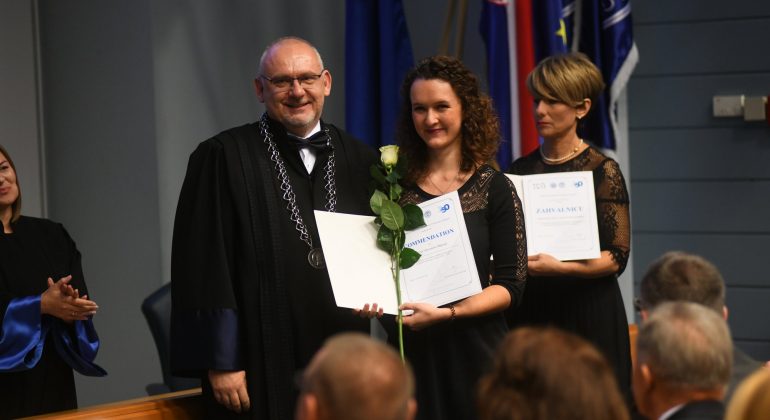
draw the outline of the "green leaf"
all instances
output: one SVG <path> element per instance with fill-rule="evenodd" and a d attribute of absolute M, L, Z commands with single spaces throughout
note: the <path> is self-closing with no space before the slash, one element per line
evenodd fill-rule
<path fill-rule="evenodd" d="M 401 251 L 399 265 L 401 269 L 407 269 L 411 267 L 420 259 L 421 255 L 420 253 L 410 248 L 405 248 Z"/>
<path fill-rule="evenodd" d="M 385 180 L 391 185 L 399 183 L 398 182 L 398 180 L 402 177 L 396 172 L 394 171 L 385 176 Z"/>
<path fill-rule="evenodd" d="M 380 226 L 377 235 L 377 246 L 381 249 L 389 253 L 392 253 L 394 244 L 395 236 L 393 231 L 384 226 Z"/>
<path fill-rule="evenodd" d="M 398 202 L 398 201 L 403 190 L 403 188 L 398 184 L 392 184 L 390 191 L 390 195 L 391 193 L 390 199 L 394 201 L 394 202 Z"/>
<path fill-rule="evenodd" d="M 421 227 L 425 225 L 422 209 L 418 206 L 414 204 L 407 204 L 403 206 L 405 218 L 405 223 L 404 230 L 412 230 Z"/>
<path fill-rule="evenodd" d="M 404 215 L 400 206 L 391 200 L 386 199 L 382 203 L 380 210 L 380 215 L 385 226 L 394 231 L 401 231 L 404 227 Z"/>
<path fill-rule="evenodd" d="M 370 173 L 373 179 L 377 182 L 382 185 L 386 184 L 385 176 L 379 164 L 374 164 L 370 166 Z"/>
<path fill-rule="evenodd" d="M 380 215 L 382 206 L 384 201 L 389 199 L 383 192 L 379 190 L 375 190 L 370 199 L 370 207 L 376 215 Z"/>

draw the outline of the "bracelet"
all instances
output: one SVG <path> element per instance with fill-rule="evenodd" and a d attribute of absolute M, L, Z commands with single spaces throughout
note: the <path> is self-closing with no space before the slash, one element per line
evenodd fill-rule
<path fill-rule="evenodd" d="M 449 304 L 448 307 L 450 310 L 451 311 L 450 322 L 455 320 L 456 316 L 456 312 L 455 308 L 453 304 Z"/>

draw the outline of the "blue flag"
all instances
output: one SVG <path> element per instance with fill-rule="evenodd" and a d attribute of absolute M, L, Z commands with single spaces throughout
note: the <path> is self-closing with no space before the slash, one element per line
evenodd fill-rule
<path fill-rule="evenodd" d="M 349 132 L 373 147 L 394 143 L 394 132 L 400 104 L 400 86 L 406 74 L 413 65 L 414 60 L 402 3 L 401 0 L 346 0 L 346 52 L 345 79 L 346 93 L 345 97 L 346 127 Z"/>
<path fill-rule="evenodd" d="M 638 53 L 633 40 L 630 0 L 616 0 L 612 2 L 597 0 L 582 0 L 581 20 L 579 46 L 580 51 L 588 55 L 601 71 L 607 87 L 601 98 L 594 104 L 586 122 L 585 129 L 581 135 L 595 142 L 599 147 L 615 150 L 617 138 L 617 100 L 627 83 L 638 60 Z"/>
<path fill-rule="evenodd" d="M 568 49 L 567 31 L 565 22 L 562 18 L 562 0 L 537 0 L 532 2 L 533 12 L 533 23 L 536 63 L 549 56 L 562 53 L 566 53 Z"/>
<path fill-rule="evenodd" d="M 512 161 L 513 154 L 511 92 L 511 69 L 509 56 L 510 52 L 506 5 L 487 1 L 484 1 L 479 29 L 486 45 L 487 61 L 487 72 L 488 90 L 499 118 L 502 139 L 497 154 L 497 161 L 501 168 L 507 169 Z"/>

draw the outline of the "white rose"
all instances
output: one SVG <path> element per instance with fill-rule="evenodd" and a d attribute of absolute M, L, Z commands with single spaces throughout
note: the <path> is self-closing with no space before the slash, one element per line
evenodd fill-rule
<path fill-rule="evenodd" d="M 385 167 L 391 167 L 395 166 L 398 161 L 398 153 L 399 147 L 396 145 L 387 145 L 379 148 L 381 155 L 381 161 Z"/>

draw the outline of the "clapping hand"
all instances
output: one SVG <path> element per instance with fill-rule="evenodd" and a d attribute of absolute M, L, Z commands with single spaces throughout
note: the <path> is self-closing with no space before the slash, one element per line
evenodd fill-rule
<path fill-rule="evenodd" d="M 79 320 L 84 321 L 95 314 L 98 308 L 95 302 L 89 300 L 87 295 L 80 297 L 78 289 L 73 288 L 69 283 L 72 279 L 71 274 L 54 282 L 52 278 L 47 278 L 48 286 L 47 290 L 41 295 L 41 313 L 50 315 L 68 322 Z"/>

